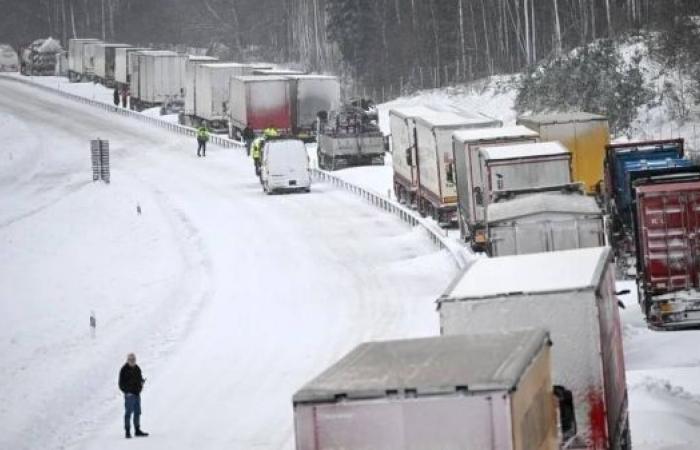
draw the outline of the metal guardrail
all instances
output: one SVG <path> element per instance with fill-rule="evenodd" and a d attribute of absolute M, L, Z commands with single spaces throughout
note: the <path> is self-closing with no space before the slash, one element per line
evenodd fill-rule
<path fill-rule="evenodd" d="M 328 183 L 357 195 L 373 205 L 396 216 L 405 223 L 413 227 L 420 227 L 424 230 L 431 241 L 441 250 L 447 250 L 454 260 L 459 269 L 465 268 L 467 262 L 463 254 L 458 247 L 451 242 L 441 229 L 433 225 L 421 217 L 415 212 L 396 202 L 371 191 L 349 182 L 326 171 L 314 168 L 311 168 L 312 177 L 320 181 Z"/>
<path fill-rule="evenodd" d="M 447 236 L 443 235 L 442 230 L 430 224 L 413 211 L 396 202 L 340 178 L 328 172 L 314 168 L 310 170 L 315 179 L 328 183 L 359 196 L 371 204 L 396 216 L 405 223 L 413 227 L 420 227 L 424 230 L 431 241 L 441 250 L 447 250 L 460 270 L 466 266 L 465 257 L 455 245 L 451 245 Z M 0 75 L 3 79 L 15 81 L 53 93 L 74 101 L 127 117 L 183 135 L 194 137 L 197 133 L 194 128 L 172 123 L 159 118 L 148 116 L 138 112 L 84 97 L 34 82 L 28 79 L 12 76 Z M 213 134 L 210 139 L 212 143 L 225 148 L 243 148 L 244 143 Z"/>

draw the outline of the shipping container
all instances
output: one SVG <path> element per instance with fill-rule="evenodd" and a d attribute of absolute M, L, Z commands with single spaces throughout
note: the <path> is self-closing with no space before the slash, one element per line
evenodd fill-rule
<path fill-rule="evenodd" d="M 700 326 L 700 239 L 700 169 L 694 168 L 686 171 L 680 170 L 657 171 L 634 182 L 635 201 L 634 212 L 636 239 L 637 280 L 641 307 L 650 326 L 657 329 L 680 329 Z"/>
<path fill-rule="evenodd" d="M 584 183 L 587 193 L 600 193 L 604 169 L 605 146 L 610 143 L 610 135 L 607 117 L 583 112 L 537 115 L 518 118 L 517 123 L 525 126 L 539 133 L 542 141 L 559 141 L 570 150 L 572 157 L 572 174 L 574 181 Z"/>
<path fill-rule="evenodd" d="M 576 427 L 570 448 L 630 450 L 627 394 L 621 330 L 611 249 L 603 247 L 492 258 L 478 258 L 460 274 L 438 300 L 441 334 L 454 335 L 469 333 L 501 332 L 526 327 L 537 327 L 549 330 L 554 344 L 552 351 L 553 383 L 571 390 Z"/>
<path fill-rule="evenodd" d="M 490 204 L 486 210 L 487 226 L 486 232 L 488 253 L 495 257 L 567 250 L 605 246 L 605 229 L 603 213 L 594 198 L 584 195 L 580 192 L 540 192 Z"/>
<path fill-rule="evenodd" d="M 220 58 L 208 56 L 201 56 L 189 55 L 186 63 L 185 78 L 185 101 L 184 114 L 181 122 L 186 125 L 192 125 L 193 123 L 192 119 L 196 114 L 196 91 L 197 73 L 196 68 L 202 64 L 210 64 L 219 61 Z"/>
<path fill-rule="evenodd" d="M 193 116 L 193 120 L 196 124 L 205 123 L 208 127 L 217 132 L 224 133 L 228 131 L 228 109 L 230 82 L 231 77 L 251 75 L 253 71 L 252 66 L 236 63 L 208 63 L 196 65 L 195 69 L 196 77 L 194 94 L 196 107 Z"/>
<path fill-rule="evenodd" d="M 477 114 L 458 114 L 450 112 L 435 112 L 416 118 L 418 191 L 418 209 L 421 214 L 433 217 L 437 222 L 443 225 L 457 225 L 457 197 L 453 151 L 452 136 L 455 131 L 462 129 L 488 128 L 501 127 L 502 123 L 498 120 Z"/>
<path fill-rule="evenodd" d="M 122 49 L 131 48 L 131 46 L 127 44 L 109 43 L 101 43 L 95 46 L 95 64 L 94 66 L 96 79 L 107 87 L 115 87 L 116 60 L 116 53 L 117 49 Z"/>
<path fill-rule="evenodd" d="M 140 110 L 163 105 L 167 103 L 183 99 L 184 87 L 184 75 L 187 56 L 170 51 L 141 51 L 132 55 L 134 64 L 130 86 L 131 101 L 130 105 L 132 109 Z"/>
<path fill-rule="evenodd" d="M 501 333 L 452 336 L 365 343 L 359 346 L 295 394 L 293 398 L 296 450 L 353 449 L 417 450 L 438 449 L 489 450 L 553 450 L 558 448 L 556 411 L 551 378 L 550 341 L 545 330 L 527 329 Z"/>
<path fill-rule="evenodd" d="M 121 47 L 123 48 L 116 48 L 115 53 L 115 76 L 114 74 L 115 81 L 118 87 L 122 88 L 129 85 L 130 81 L 132 65 L 130 61 L 135 52 L 150 50 L 151 49 L 147 48 Z"/>
<path fill-rule="evenodd" d="M 516 127 L 489 128 L 456 131 L 453 135 L 453 158 L 455 166 L 455 173 L 458 201 L 458 217 L 461 236 L 465 241 L 473 237 L 467 224 L 472 223 L 477 215 L 476 206 L 476 200 L 483 190 L 480 181 L 480 173 L 478 163 L 478 153 L 481 148 L 499 145 L 537 142 L 539 137 L 537 133 L 523 126 L 514 126 Z"/>
<path fill-rule="evenodd" d="M 233 138 L 249 125 L 257 134 L 269 127 L 275 128 L 282 133 L 291 133 L 293 128 L 292 113 L 291 80 L 287 77 L 272 76 L 244 76 L 230 78 L 229 121 L 229 135 Z"/>
<path fill-rule="evenodd" d="M 418 189 L 416 141 L 416 129 L 415 122 L 416 118 L 434 113 L 434 109 L 424 106 L 405 106 L 393 108 L 389 111 L 390 139 L 391 145 L 393 168 L 394 191 L 397 199 L 403 204 L 416 205 L 416 193 Z"/>
<path fill-rule="evenodd" d="M 102 42 L 97 39 L 91 39 L 93 38 L 85 39 L 81 38 L 79 39 L 69 39 L 68 60 L 69 70 L 68 72 L 70 81 L 82 81 L 85 77 L 86 71 L 84 53 L 84 48 L 87 43 L 95 43 Z"/>
<path fill-rule="evenodd" d="M 292 87 L 292 97 L 294 102 L 293 121 L 295 134 L 305 137 L 315 134 L 319 113 L 327 115 L 332 111 L 338 110 L 341 105 L 341 91 L 339 78 L 335 76 L 311 74 L 313 75 L 292 75 L 288 77 L 293 80 Z"/>

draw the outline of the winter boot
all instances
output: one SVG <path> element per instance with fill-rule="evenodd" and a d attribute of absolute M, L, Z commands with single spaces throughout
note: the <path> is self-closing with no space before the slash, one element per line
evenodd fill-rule
<path fill-rule="evenodd" d="M 149 436 L 149 433 L 144 432 L 139 428 L 137 428 L 135 432 L 135 436 L 138 437 L 145 437 Z"/>
<path fill-rule="evenodd" d="M 130 439 L 132 438 L 132 436 L 129 429 L 128 428 L 125 432 L 125 438 Z"/>

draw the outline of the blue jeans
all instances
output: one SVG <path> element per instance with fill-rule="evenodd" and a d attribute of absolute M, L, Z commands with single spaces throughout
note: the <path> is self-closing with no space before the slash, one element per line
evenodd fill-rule
<path fill-rule="evenodd" d="M 136 430 L 140 429 L 140 422 L 141 408 L 140 395 L 129 394 L 125 394 L 125 413 L 124 420 L 125 430 L 130 431 L 130 424 L 132 413 L 134 426 Z"/>

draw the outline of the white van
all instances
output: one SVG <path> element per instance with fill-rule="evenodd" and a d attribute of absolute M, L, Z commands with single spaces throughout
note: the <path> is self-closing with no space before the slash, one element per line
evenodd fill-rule
<path fill-rule="evenodd" d="M 310 192 L 311 181 L 309 159 L 304 142 L 298 139 L 268 139 L 263 148 L 263 158 L 261 172 L 261 179 L 264 191 L 269 194 L 274 192 L 293 191 L 299 191 Z"/>

